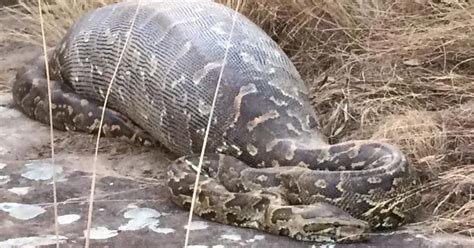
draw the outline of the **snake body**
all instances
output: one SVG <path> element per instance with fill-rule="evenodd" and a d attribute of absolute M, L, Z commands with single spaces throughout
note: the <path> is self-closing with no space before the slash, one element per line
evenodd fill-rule
<path fill-rule="evenodd" d="M 106 6 L 86 13 L 71 27 L 61 43 L 48 53 L 52 84 L 52 98 L 53 124 L 56 129 L 81 131 L 90 133 L 97 132 L 102 109 L 109 83 L 113 81 L 105 113 L 103 134 L 112 137 L 124 137 L 144 144 L 159 143 L 180 157 L 171 163 L 168 174 L 168 185 L 172 201 L 185 209 L 190 209 L 197 167 L 217 82 L 220 81 L 196 198 L 194 213 L 206 219 L 235 226 L 252 228 L 301 240 L 322 241 L 356 241 L 365 239 L 367 230 L 396 227 L 412 219 L 420 197 L 408 190 L 418 184 L 413 170 L 399 149 L 389 144 L 371 141 L 353 141 L 330 145 L 320 132 L 317 117 L 309 103 L 306 88 L 298 72 L 288 57 L 266 33 L 245 17 L 231 9 L 211 1 L 197 2 L 181 2 L 122 3 Z M 18 108 L 28 116 L 49 124 L 47 93 L 44 58 L 40 57 L 18 70 L 12 96 Z"/>

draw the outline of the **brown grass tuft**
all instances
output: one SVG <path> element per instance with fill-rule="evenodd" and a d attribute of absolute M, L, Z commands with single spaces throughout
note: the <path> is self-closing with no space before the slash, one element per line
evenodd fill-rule
<path fill-rule="evenodd" d="M 384 139 L 401 147 L 418 170 L 425 185 L 433 188 L 424 193 L 423 203 L 429 216 L 424 222 L 435 232 L 442 231 L 472 235 L 474 228 L 474 50 L 474 4 L 463 0 L 438 1 L 424 0 L 413 1 L 359 0 L 324 1 L 320 0 L 249 0 L 243 2 L 242 12 L 258 24 L 281 45 L 298 68 L 311 90 L 311 101 L 321 117 L 323 132 L 334 142 L 352 139 Z M 74 1 L 56 0 L 45 9 L 46 29 L 50 44 L 54 45 L 62 36 L 67 28 L 83 11 L 116 1 L 78 0 Z M 24 30 L 10 30 L 18 38 L 35 42 L 40 40 L 35 1 L 26 0 L 18 7 L 4 10 L 26 24 Z M 230 6 L 235 6 L 238 0 L 219 0 Z M 327 81 L 320 80 L 325 76 L 330 76 Z"/>
<path fill-rule="evenodd" d="M 406 114 L 389 116 L 378 125 L 375 127 L 371 138 L 395 144 L 403 148 L 405 153 L 412 154 L 415 161 L 426 163 L 426 165 L 431 165 L 430 161 L 437 161 L 436 154 L 445 153 L 447 149 L 447 135 L 443 127 L 440 126 L 434 119 L 432 114 L 428 112 L 416 111 L 408 111 Z"/>

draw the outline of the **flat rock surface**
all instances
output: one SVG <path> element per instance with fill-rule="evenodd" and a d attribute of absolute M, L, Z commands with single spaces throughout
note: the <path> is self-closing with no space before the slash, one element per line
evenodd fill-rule
<path fill-rule="evenodd" d="M 0 225 L 0 247 L 24 246 L 33 247 L 54 247 L 55 238 L 54 234 L 53 189 L 51 182 L 52 176 L 56 176 L 58 207 L 59 237 L 62 247 L 84 247 L 87 218 L 88 200 L 92 176 L 92 158 L 95 139 L 89 135 L 55 131 L 54 136 L 56 156 L 54 166 L 50 158 L 50 138 L 49 127 L 29 119 L 11 107 L 11 81 L 14 68 L 33 56 L 32 47 L 13 43 L 9 44 L 0 44 Z M 92 247 L 183 247 L 188 213 L 172 204 L 165 183 L 167 163 L 174 157 L 156 148 L 137 147 L 118 140 L 102 139 L 97 162 L 97 176 L 91 237 Z M 270 235 L 253 230 L 223 225 L 206 221 L 196 216 L 191 226 L 190 247 L 321 247 L 309 243 L 298 242 L 285 237 Z M 423 228 L 410 227 L 396 232 L 372 234 L 370 242 L 344 245 L 326 245 L 322 247 L 474 247 L 474 242 L 460 236 L 436 235 L 428 235 L 422 232 Z"/>

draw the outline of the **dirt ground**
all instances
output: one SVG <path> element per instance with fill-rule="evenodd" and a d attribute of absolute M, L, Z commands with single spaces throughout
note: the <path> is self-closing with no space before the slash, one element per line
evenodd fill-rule
<path fill-rule="evenodd" d="M 35 56 L 42 49 L 31 45 L 10 41 L 4 34 L 0 40 L 0 211 L 0 247 L 44 245 L 49 246 L 54 245 L 53 200 L 52 187 L 50 183 L 53 169 L 50 161 L 49 134 L 49 127 L 28 119 L 24 115 L 12 108 L 10 91 L 14 76 L 14 69 Z M 156 148 L 149 148 L 134 146 L 117 140 L 103 139 L 99 153 L 98 176 L 92 234 L 92 247 L 183 247 L 187 213 L 171 204 L 165 184 L 166 163 L 174 157 Z M 55 131 L 55 138 L 58 205 L 60 220 L 60 239 L 63 247 L 82 247 L 84 243 L 83 231 L 86 227 L 87 199 L 89 194 L 94 138 L 88 135 Z M 252 230 L 221 225 L 195 217 L 191 234 L 191 247 L 317 247 L 308 243 L 297 242 L 284 237 L 270 235 Z M 334 247 L 474 247 L 474 242 L 460 236 L 436 234 L 431 235 L 424 232 L 422 227 L 409 226 L 393 232 L 374 234 L 369 242 L 362 244 L 338 245 Z M 16 25 L 15 20 L 1 19 L 2 25 Z"/>

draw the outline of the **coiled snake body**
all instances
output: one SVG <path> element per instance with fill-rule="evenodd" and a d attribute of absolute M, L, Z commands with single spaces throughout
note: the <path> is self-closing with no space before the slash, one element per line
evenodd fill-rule
<path fill-rule="evenodd" d="M 56 129 L 81 131 L 91 133 L 97 132 L 103 103 L 109 82 L 113 81 L 104 121 L 103 134 L 112 137 L 124 137 L 144 144 L 159 142 L 177 155 L 183 156 L 170 165 L 168 183 L 172 201 L 189 210 L 200 152 L 217 82 L 221 78 L 196 200 L 195 213 L 207 219 L 227 224 L 252 228 L 301 240 L 324 241 L 351 241 L 362 240 L 369 229 L 396 227 L 411 219 L 419 199 L 418 195 L 406 193 L 409 188 L 416 185 L 415 176 L 406 159 L 396 147 L 384 143 L 355 141 L 329 145 L 319 131 L 317 118 L 307 99 L 305 86 L 299 74 L 289 59 L 272 39 L 253 23 L 243 16 L 226 7 L 210 2 L 147 3 L 139 6 L 135 3 L 119 3 L 94 10 L 82 16 L 57 47 L 48 54 L 52 82 L 53 124 Z M 18 108 L 28 116 L 49 124 L 46 78 L 44 60 L 40 57 L 19 70 L 13 88 L 13 97 Z"/>

